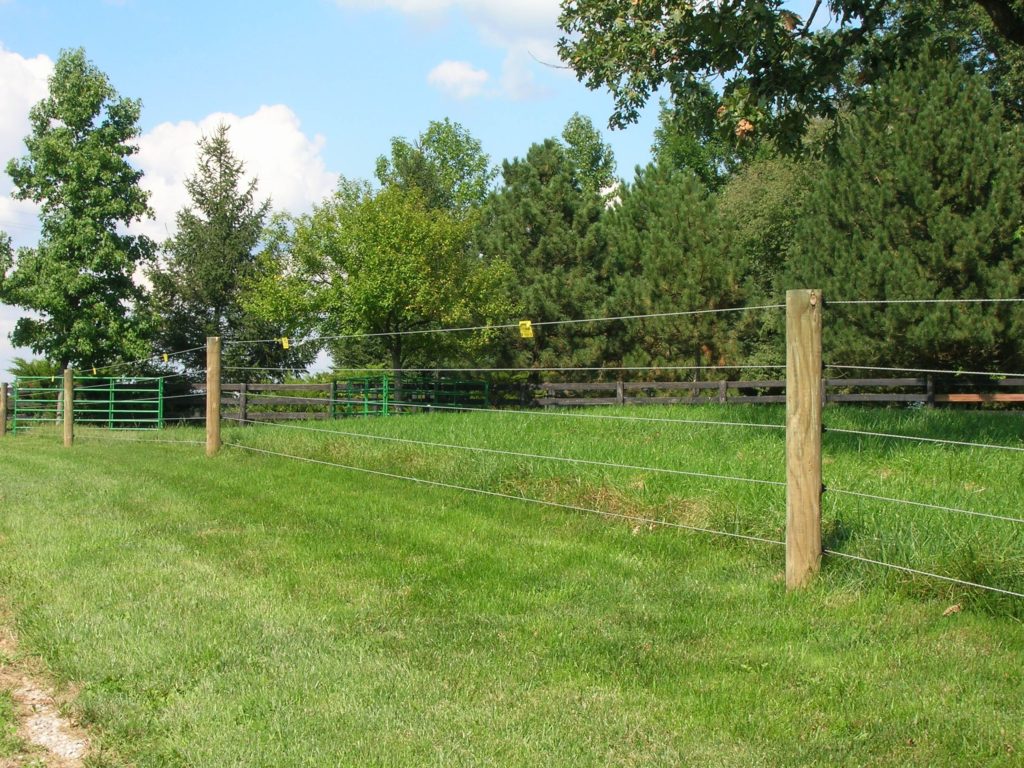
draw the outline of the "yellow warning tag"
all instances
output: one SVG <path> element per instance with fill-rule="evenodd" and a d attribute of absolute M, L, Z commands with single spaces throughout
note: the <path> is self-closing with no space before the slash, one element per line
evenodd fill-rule
<path fill-rule="evenodd" d="M 289 349 L 289 341 L 288 337 L 283 337 L 281 338 L 282 348 L 286 350 Z"/>
<path fill-rule="evenodd" d="M 166 363 L 169 361 L 169 357 L 167 353 L 164 353 L 162 356 L 163 362 Z"/>
<path fill-rule="evenodd" d="M 521 337 L 525 339 L 534 338 L 532 323 L 530 320 L 524 320 L 519 322 L 519 329 Z"/>
<path fill-rule="evenodd" d="M 93 376 L 96 376 L 97 374 L 97 370 L 95 366 L 92 368 L 92 372 Z"/>

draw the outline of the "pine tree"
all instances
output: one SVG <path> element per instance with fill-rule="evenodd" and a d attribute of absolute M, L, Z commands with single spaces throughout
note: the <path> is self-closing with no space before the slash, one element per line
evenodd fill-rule
<path fill-rule="evenodd" d="M 967 74 L 958 63 L 924 60 L 915 67 L 896 72 L 842 127 L 834 162 L 824 171 L 807 196 L 806 211 L 798 229 L 788 287 L 824 288 L 826 299 L 955 299 L 1020 297 L 1024 288 L 1024 245 L 1018 233 L 1024 217 L 1024 136 L 1019 126 L 1004 122 L 1002 109 L 980 76 Z M 835 363 L 949 368 L 1018 369 L 1024 362 L 1024 306 L 981 304 L 898 305 L 883 306 L 837 306 L 831 314 L 825 341 L 829 359 Z"/>
<path fill-rule="evenodd" d="M 479 249 L 485 257 L 504 257 L 511 268 L 515 281 L 509 288 L 527 318 L 534 322 L 593 317 L 605 300 L 598 258 L 600 251 L 594 227 L 604 209 L 600 197 L 583 188 L 564 147 L 553 138 L 532 146 L 524 159 L 516 159 L 503 165 L 504 186 L 485 205 L 478 237 Z M 502 362 L 521 366 L 564 366 L 593 365 L 600 362 L 600 330 L 585 324 L 536 329 L 534 339 L 520 339 L 503 351 Z"/>
<path fill-rule="evenodd" d="M 157 343 L 163 350 L 178 350 L 202 347 L 207 336 L 221 336 L 239 340 L 284 337 L 286 329 L 262 320 L 245 311 L 243 299 L 246 286 L 255 280 L 258 263 L 256 251 L 270 205 L 269 201 L 256 202 L 257 180 L 245 181 L 245 166 L 231 151 L 227 127 L 221 124 L 213 134 L 200 140 L 197 172 L 185 182 L 192 203 L 176 214 L 177 232 L 164 246 L 165 262 L 150 273 L 158 322 Z M 229 346 L 224 353 L 226 364 L 236 367 L 304 367 L 317 352 L 314 346 L 291 347 L 288 351 L 274 345 L 257 344 Z M 190 369 L 202 370 L 206 364 L 202 351 L 181 358 Z"/>
<path fill-rule="evenodd" d="M 740 268 L 726 260 L 727 238 L 716 219 L 715 201 L 692 173 L 652 164 L 638 173 L 636 180 L 622 191 L 620 204 L 608 214 L 602 228 L 607 245 L 607 272 L 614 276 L 607 311 L 612 316 L 726 308 L 741 304 Z M 735 353 L 733 318 L 710 314 L 663 319 L 632 320 L 608 329 L 609 355 L 626 365 L 703 366 L 729 363 Z"/>

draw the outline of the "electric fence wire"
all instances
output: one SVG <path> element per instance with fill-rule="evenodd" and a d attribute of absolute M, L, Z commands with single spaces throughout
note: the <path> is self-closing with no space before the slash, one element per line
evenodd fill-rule
<path fill-rule="evenodd" d="M 126 361 L 118 363 L 114 363 L 104 366 L 95 366 L 97 372 L 117 369 L 154 361 L 162 361 L 166 357 L 167 362 L 174 358 L 190 353 L 207 349 L 205 345 L 166 353 L 155 353 L 147 357 L 131 361 Z"/>
<path fill-rule="evenodd" d="M 531 322 L 532 327 L 542 327 L 649 319 L 658 319 L 689 316 L 785 309 L 785 304 L 766 305 L 710 309 L 691 310 L 618 316 L 541 321 Z M 466 332 L 519 329 L 521 324 L 517 321 L 508 323 L 458 327 L 350 334 L 319 336 L 297 340 L 288 346 L 299 346 L 311 343 L 369 338 L 390 337 Z M 237 340 L 224 340 L 224 345 L 250 345 L 274 343 L 281 343 L 282 337 L 269 339 Z"/>
<path fill-rule="evenodd" d="M 926 571 L 873 559 L 853 554 L 827 549 L 823 549 L 823 554 L 882 567 L 906 573 L 943 581 L 963 586 L 1019 598 L 1024 598 L 1024 593 L 1014 591 Z"/>
<path fill-rule="evenodd" d="M 704 479 L 781 487 L 786 487 L 786 482 L 674 469 L 632 465 L 578 458 L 529 453 L 482 447 L 434 442 L 357 432 L 324 429 L 239 418 L 238 422 L 341 436 L 425 447 L 463 451 L 525 459 L 550 461 L 623 470 L 647 472 Z"/>
<path fill-rule="evenodd" d="M 388 369 L 348 368 L 333 368 L 331 373 L 364 373 L 368 375 L 383 375 L 391 373 L 502 373 L 593 372 L 711 371 L 726 370 L 784 370 L 786 365 L 690 365 L 680 366 L 672 365 L 577 367 L 465 367 L 461 368 L 427 367 L 411 367 Z M 298 368 L 248 367 L 226 366 L 221 370 L 228 371 L 275 372 L 293 372 L 303 370 Z"/>
<path fill-rule="evenodd" d="M 897 440 L 919 442 L 932 444 L 1016 452 L 1024 452 L 1024 446 L 1015 446 L 944 439 L 879 432 L 838 428 L 827 425 L 824 429 L 825 433 L 831 433 L 858 436 L 874 437 Z"/>
<path fill-rule="evenodd" d="M 361 467 L 269 450 L 234 442 L 224 442 L 225 446 L 261 454 L 382 477 L 408 481 L 418 484 L 515 501 L 534 504 L 581 513 L 598 515 L 606 518 L 619 519 L 639 524 L 670 528 L 768 544 L 785 546 L 785 542 L 778 540 L 735 532 L 730 532 L 706 528 L 652 518 L 608 511 L 477 488 Z"/>
<path fill-rule="evenodd" d="M 785 425 L 769 423 L 740 422 L 700 419 L 688 419 L 661 417 L 647 417 L 611 414 L 594 414 L 564 411 L 532 410 L 509 408 L 505 409 L 499 408 L 428 404 L 388 400 L 389 406 L 432 411 L 468 412 L 485 413 L 495 415 L 513 415 L 518 416 L 600 420 L 648 423 L 732 427 L 777 430 L 786 430 Z M 308 401 L 306 404 L 322 403 L 328 405 L 332 402 L 337 405 L 363 405 L 366 401 L 356 398 L 337 399 L 296 397 L 295 400 Z M 272 397 L 278 399 L 292 399 L 287 396 L 256 392 L 247 392 L 247 398 L 257 397 Z"/>
<path fill-rule="evenodd" d="M 827 364 L 825 369 L 844 370 L 861 370 L 906 373 L 916 373 L 959 376 L 977 376 L 1007 378 L 1011 379 L 1024 378 L 1024 373 L 1012 373 L 996 371 L 987 371 L 915 368 L 886 367 L 865 365 L 845 365 Z"/>
<path fill-rule="evenodd" d="M 984 303 L 1019 303 L 1024 302 L 1024 297 L 1010 297 L 1008 298 L 950 298 L 928 299 L 869 299 L 847 300 L 836 300 L 826 299 L 825 306 L 842 305 L 900 305 L 961 304 Z"/>
<path fill-rule="evenodd" d="M 928 503 L 845 490 L 826 485 L 826 493 L 831 493 L 856 498 L 938 511 L 972 516 L 1017 524 L 1024 524 L 1024 519 L 1005 515 L 1000 515 Z"/>

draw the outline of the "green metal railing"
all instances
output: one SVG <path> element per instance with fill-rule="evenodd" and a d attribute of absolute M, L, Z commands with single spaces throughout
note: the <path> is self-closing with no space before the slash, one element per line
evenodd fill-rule
<path fill-rule="evenodd" d="M 74 381 L 73 410 L 75 423 L 103 427 L 113 430 L 158 429 L 164 427 L 164 380 L 160 378 L 137 378 L 81 377 L 75 376 Z M 38 426 L 59 424 L 63 417 L 63 385 L 61 377 L 18 377 L 14 382 L 9 405 L 12 415 L 12 432 L 16 434 Z"/>

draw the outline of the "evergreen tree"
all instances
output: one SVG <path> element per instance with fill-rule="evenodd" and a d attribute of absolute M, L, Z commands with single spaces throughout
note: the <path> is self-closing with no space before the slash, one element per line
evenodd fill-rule
<path fill-rule="evenodd" d="M 1024 136 L 1019 126 L 1006 126 L 1002 110 L 981 76 L 967 74 L 958 63 L 927 60 L 896 73 L 842 127 L 835 158 L 807 194 L 806 212 L 799 225 L 787 287 L 821 287 L 831 299 L 953 299 L 1019 297 L 1024 289 L 1024 244 L 1018 234 L 1024 217 Z M 996 369 L 1024 366 L 1024 306 L 991 304 L 898 304 L 886 306 L 840 306 L 831 311 L 826 338 L 828 357 L 833 362 L 851 364 Z"/>
<path fill-rule="evenodd" d="M 229 144 L 227 127 L 221 124 L 211 136 L 202 138 L 198 144 L 200 151 L 197 172 L 185 182 L 192 203 L 176 214 L 177 232 L 164 246 L 165 262 L 150 273 L 153 286 L 154 310 L 157 320 L 157 342 L 162 350 L 178 350 L 202 347 L 209 335 L 239 340 L 285 337 L 288 328 L 260 319 L 245 311 L 243 301 L 245 288 L 257 275 L 258 263 L 256 252 L 270 203 L 256 201 L 257 181 L 244 181 L 244 163 L 235 157 Z M 309 344 L 284 350 L 282 344 L 231 345 L 224 349 L 225 364 L 234 367 L 304 367 L 315 356 L 317 349 Z M 198 371 L 205 368 L 205 354 L 199 351 L 181 358 L 188 368 Z"/>
<path fill-rule="evenodd" d="M 512 269 L 513 282 L 508 289 L 517 298 L 525 317 L 534 322 L 594 317 L 604 302 L 604 289 L 599 260 L 600 249 L 594 225 L 602 215 L 603 203 L 597 195 L 585 191 L 565 148 L 555 139 L 531 146 L 525 159 L 506 161 L 503 166 L 504 187 L 492 196 L 484 208 L 478 237 L 479 249 L 486 258 L 503 257 Z M 600 364 L 600 330 L 587 323 L 535 329 L 535 338 L 514 341 L 502 351 L 501 362 L 518 366 L 575 366 Z"/>
<path fill-rule="evenodd" d="M 14 198 L 36 202 L 41 208 L 42 236 L 36 248 L 20 250 L 14 258 L 7 241 L 0 243 L 0 301 L 32 311 L 35 316 L 19 319 L 10 338 L 16 346 L 25 346 L 59 364 L 87 367 L 122 357 L 137 358 L 144 352 L 147 330 L 135 313 L 146 294 L 133 280 L 134 270 L 152 257 L 153 245 L 148 238 L 127 233 L 127 226 L 149 214 L 146 193 L 138 186 L 142 174 L 129 164 L 139 132 L 140 102 L 120 97 L 103 73 L 88 61 L 82 49 L 61 52 L 49 82 L 49 95 L 30 110 L 32 132 L 25 140 L 28 156 L 8 162 L 7 171 L 15 185 Z"/>
<path fill-rule="evenodd" d="M 607 245 L 607 272 L 614 276 L 606 312 L 614 316 L 726 308 L 742 304 L 741 267 L 724 258 L 728 247 L 727 234 L 716 219 L 715 201 L 693 174 L 668 167 L 652 165 L 638 172 L 635 182 L 622 191 L 620 204 L 608 214 L 602 226 Z M 726 315 L 708 314 L 661 319 L 631 320 L 607 329 L 609 358 L 621 360 L 623 365 L 705 366 L 727 364 L 735 360 L 735 319 Z"/>

